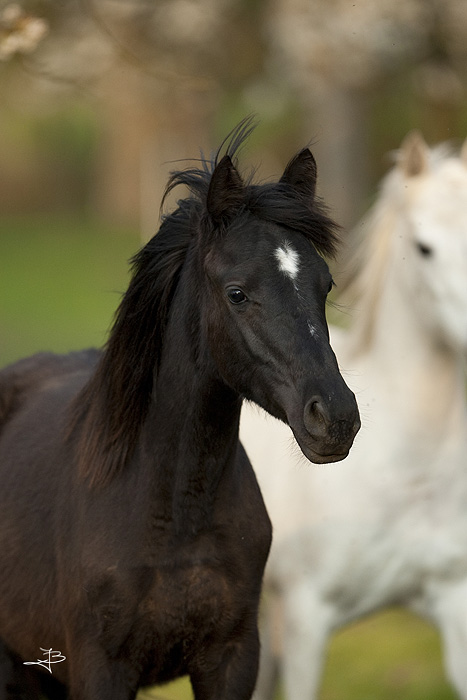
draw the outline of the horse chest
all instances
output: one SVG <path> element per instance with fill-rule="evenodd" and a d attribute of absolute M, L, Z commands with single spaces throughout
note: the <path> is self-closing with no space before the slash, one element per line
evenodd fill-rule
<path fill-rule="evenodd" d="M 159 634 L 162 630 L 168 644 L 183 639 L 191 641 L 204 636 L 217 625 L 221 625 L 225 614 L 235 616 L 235 604 L 232 587 L 224 573 L 204 563 L 194 563 L 176 571 L 166 572 L 156 571 L 152 587 L 139 606 L 140 619 Z"/>
<path fill-rule="evenodd" d="M 221 629 L 225 624 L 226 630 L 248 605 L 254 605 L 260 589 L 262 575 L 270 541 L 270 531 L 269 520 L 265 519 L 263 528 L 259 519 L 257 531 L 247 533 L 241 528 L 234 536 L 220 528 L 223 535 L 201 538 L 198 544 L 180 552 L 172 562 L 173 554 L 168 550 L 162 561 L 166 561 L 167 565 L 156 560 L 152 573 L 151 585 L 140 604 L 142 616 L 154 629 L 166 628 L 169 635 L 201 638 L 214 629 Z"/>
<path fill-rule="evenodd" d="M 166 543 L 150 556 L 141 558 L 137 566 L 120 563 L 97 575 L 99 582 L 87 602 L 94 611 L 100 644 L 111 654 L 116 647 L 143 661 L 145 683 L 156 683 L 172 679 L 189 672 L 193 659 L 210 646 L 212 637 L 224 644 L 230 640 L 245 613 L 256 616 L 262 569 L 257 563 L 265 560 L 269 542 L 269 529 L 264 528 L 265 536 L 258 537 L 256 532 L 249 536 L 240 536 L 240 543 L 225 533 L 221 541 L 211 536 L 201 537 L 199 542 L 177 548 Z"/>

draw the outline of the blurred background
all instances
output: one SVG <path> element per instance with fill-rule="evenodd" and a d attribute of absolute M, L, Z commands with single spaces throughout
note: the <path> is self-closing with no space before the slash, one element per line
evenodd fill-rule
<path fill-rule="evenodd" d="M 0 365 L 37 350 L 63 351 L 102 343 L 127 280 L 127 259 L 157 230 L 161 197 L 170 171 L 180 166 L 179 159 L 198 158 L 201 147 L 208 155 L 244 115 L 255 113 L 260 123 L 244 152 L 244 162 L 258 166 L 260 177 L 278 176 L 293 152 L 310 143 L 318 163 L 319 187 L 337 221 L 350 230 L 374 198 L 377 183 L 392 163 L 389 155 L 411 128 L 420 128 L 429 144 L 445 141 L 460 142 L 467 134 L 467 2 L 463 0 L 173 0 L 21 0 L 17 3 L 0 0 Z M 435 700 L 455 698 L 443 678 L 437 633 L 426 624 L 399 611 L 390 611 L 341 632 L 332 644 L 321 700 L 387 698 Z M 189 688 L 184 684 L 158 691 L 150 697 L 189 697 Z"/>

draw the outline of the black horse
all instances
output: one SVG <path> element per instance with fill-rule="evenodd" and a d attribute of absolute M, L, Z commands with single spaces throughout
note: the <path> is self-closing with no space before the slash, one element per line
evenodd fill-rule
<path fill-rule="evenodd" d="M 247 700 L 254 689 L 258 660 L 257 612 L 262 576 L 271 540 L 271 527 L 251 465 L 237 438 L 242 399 L 250 399 L 290 425 L 305 455 L 317 463 L 345 458 L 360 424 L 355 399 L 341 377 L 328 338 L 324 309 L 332 278 L 319 252 L 332 255 L 336 243 L 335 228 L 315 197 L 316 165 L 308 148 L 293 158 L 278 183 L 256 185 L 242 180 L 232 160 L 251 126 L 242 124 L 212 163 L 202 160 L 200 168 L 174 173 L 167 189 L 183 183 L 191 192 L 163 222 L 158 233 L 134 258 L 134 275 L 121 303 L 105 350 L 58 356 L 43 353 L 4 369 L 0 375 L 0 698 L 39 697 L 42 676 L 52 697 L 79 700 L 130 700 L 141 686 L 161 683 L 189 673 L 196 700 Z"/>

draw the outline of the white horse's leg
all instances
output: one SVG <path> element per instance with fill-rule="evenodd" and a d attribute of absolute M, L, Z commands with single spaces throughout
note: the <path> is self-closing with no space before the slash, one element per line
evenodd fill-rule
<path fill-rule="evenodd" d="M 319 600 L 316 593 L 307 581 L 303 581 L 298 584 L 290 587 L 287 591 L 283 601 L 283 638 L 282 675 L 286 700 L 313 700 L 317 698 L 324 662 L 326 645 L 331 628 L 332 610 Z"/>
<path fill-rule="evenodd" d="M 443 643 L 444 661 L 447 675 L 462 700 L 467 700 L 467 580 L 462 583 L 448 588 L 444 588 L 436 603 L 434 613 L 440 628 Z"/>

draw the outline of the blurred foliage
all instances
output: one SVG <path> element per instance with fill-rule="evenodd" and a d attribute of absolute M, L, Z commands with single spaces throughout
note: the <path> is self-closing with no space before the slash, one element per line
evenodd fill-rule
<path fill-rule="evenodd" d="M 56 161 L 65 160 L 69 169 L 77 171 L 78 175 L 82 176 L 89 173 L 98 138 L 98 132 L 97 125 L 90 110 L 83 104 L 74 104 L 72 105 L 63 105 L 61 109 L 49 115 L 40 116 L 31 122 L 31 128 L 34 140 L 39 146 L 44 155 L 52 158 Z"/>
<path fill-rule="evenodd" d="M 417 91 L 412 75 L 403 73 L 387 81 L 371 97 L 369 106 L 370 124 L 370 153 L 374 154 L 372 158 L 372 182 L 373 188 L 387 170 L 392 162 L 388 156 L 399 145 L 410 130 L 416 128 L 422 131 L 426 140 L 433 145 L 442 140 L 455 141 L 467 137 L 467 101 L 462 102 L 454 108 L 447 104 L 442 103 L 437 105 L 427 103 Z"/>
<path fill-rule="evenodd" d="M 462 1 L 450 0 L 443 14 L 439 0 L 374 3 L 363 0 L 356 3 L 292 0 L 162 0 L 156 4 L 142 0 L 22 0 L 25 16 L 43 18 L 49 29 L 33 53 L 16 53 L 0 64 L 0 209 L 10 213 L 57 210 L 92 211 L 110 220 L 117 218 L 135 223 L 149 216 L 140 208 L 152 209 L 143 179 L 152 180 L 156 199 L 161 196 L 164 164 L 172 159 L 198 156 L 198 148 L 212 149 L 244 115 L 255 111 L 262 122 L 250 145 L 254 160 L 264 160 L 268 176 L 309 140 L 316 142 L 323 181 L 336 184 L 328 198 L 338 211 L 342 182 L 347 183 L 350 199 L 365 199 L 349 206 L 355 216 L 365 208 L 366 199 L 387 167 L 386 152 L 396 149 L 409 128 L 420 127 L 429 143 L 464 136 L 467 132 L 465 88 L 463 28 L 456 17 L 464 17 Z M 357 120 L 347 136 L 345 113 L 336 123 L 330 118 L 335 112 L 332 101 L 324 111 L 317 83 L 330 92 L 338 90 L 354 62 L 363 71 L 357 83 L 347 81 L 349 97 L 359 111 L 346 121 Z M 152 172 L 147 171 L 147 154 L 154 158 Z M 15 3 L 0 0 L 0 12 Z M 330 157 L 334 140 L 342 151 Z M 354 155 L 350 140 L 357 139 L 358 155 Z M 370 65 L 367 85 L 364 80 L 365 62 Z M 325 74 L 329 60 L 336 70 Z M 352 152 L 350 164 L 346 164 L 346 152 Z"/>
<path fill-rule="evenodd" d="M 54 110 L 19 116 L 15 110 L 5 107 L 0 113 L 0 126 L 2 134 L 0 141 L 0 214 L 36 212 L 45 211 L 51 212 L 67 210 L 75 213 L 83 213 L 87 210 L 94 184 L 92 173 L 94 169 L 99 128 L 93 111 L 84 103 L 72 100 L 58 104 Z"/>

